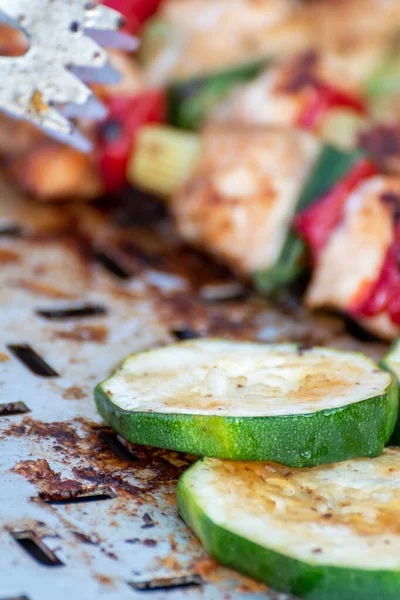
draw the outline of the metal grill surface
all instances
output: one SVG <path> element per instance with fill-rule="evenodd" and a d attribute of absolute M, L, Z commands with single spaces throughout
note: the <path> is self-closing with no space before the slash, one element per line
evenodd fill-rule
<path fill-rule="evenodd" d="M 309 343 L 331 343 L 343 347 L 359 347 L 363 344 L 347 337 L 342 322 L 326 317 L 312 318 L 287 302 L 281 311 L 252 296 L 248 290 L 207 259 L 181 246 L 156 206 L 153 211 L 142 197 L 139 212 L 130 205 L 128 212 L 79 206 L 48 207 L 28 202 L 2 183 L 0 190 L 0 553 L 0 600 L 62 600 L 79 599 L 192 598 L 219 599 L 286 598 L 214 564 L 177 516 L 175 502 L 176 480 L 194 457 L 127 444 L 102 423 L 92 401 L 93 386 L 110 372 L 126 354 L 183 337 L 208 334 L 273 341 L 291 338 Z M 380 355 L 381 345 L 368 344 L 369 353 Z M 151 220 L 151 227 L 131 224 Z"/>

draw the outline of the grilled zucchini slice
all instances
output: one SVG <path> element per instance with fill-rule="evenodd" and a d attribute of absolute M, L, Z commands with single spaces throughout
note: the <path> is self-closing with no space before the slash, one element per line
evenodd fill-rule
<path fill-rule="evenodd" d="M 381 366 L 392 373 L 400 384 L 400 339 L 398 339 L 393 342 L 388 352 L 384 357 L 381 362 Z"/>
<path fill-rule="evenodd" d="M 324 348 L 306 348 L 293 344 L 274 345 L 213 339 L 198 339 L 174 344 L 129 356 L 111 377 L 97 386 L 95 394 L 98 409 L 105 420 L 129 441 L 201 455 L 240 460 L 271 460 L 295 467 L 310 466 L 361 456 L 377 456 L 393 432 L 398 412 L 398 393 L 396 384 L 391 375 L 378 369 L 374 362 L 360 354 Z"/>
<path fill-rule="evenodd" d="M 392 373 L 395 378 L 397 382 L 398 386 L 400 386 L 400 339 L 396 339 L 393 343 L 390 348 L 388 353 L 384 356 L 381 362 L 381 367 L 387 370 Z M 398 419 L 393 435 L 391 439 L 391 443 L 398 445 L 400 445 L 400 423 Z"/>
<path fill-rule="evenodd" d="M 308 469 L 291 470 L 275 463 L 255 463 L 224 461 L 213 458 L 203 458 L 182 475 L 178 485 L 177 501 L 180 515 L 201 541 L 208 552 L 223 564 L 261 581 L 279 590 L 312 600 L 398 600 L 400 594 L 400 448 L 389 448 L 380 457 L 373 459 L 360 459 Z"/>

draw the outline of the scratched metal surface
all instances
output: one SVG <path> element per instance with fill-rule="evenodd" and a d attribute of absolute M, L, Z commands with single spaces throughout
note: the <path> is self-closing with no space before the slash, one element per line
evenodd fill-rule
<path fill-rule="evenodd" d="M 181 247 L 163 221 L 152 227 L 116 227 L 107 213 L 84 207 L 51 208 L 29 203 L 1 183 L 0 190 L 0 534 L 0 599 L 70 600 L 71 595 L 81 599 L 187 598 L 224 599 L 287 598 L 218 566 L 209 559 L 177 515 L 174 496 L 177 477 L 193 458 L 175 453 L 123 444 L 101 421 L 94 408 L 92 393 L 94 384 L 105 376 L 127 353 L 171 341 L 181 332 L 269 340 L 297 339 L 309 343 L 329 343 L 350 347 L 363 345 L 347 336 L 342 323 L 336 319 L 312 318 L 288 304 L 280 311 L 257 299 L 204 258 Z M 10 351 L 10 345 L 29 344 L 59 376 L 44 377 L 33 373 Z M 42 312 L 75 308 L 91 303 L 104 308 L 108 312 L 85 317 L 47 318 Z M 41 564 L 14 539 L 18 534 L 32 539 L 45 551 L 49 565 Z M 115 221 L 156 221 L 158 207 L 152 214 L 112 212 Z M 104 253 L 116 263 L 119 277 L 104 266 Z M 384 350 L 379 344 L 368 344 L 368 351 L 377 356 Z M 217 293 L 234 296 L 229 300 L 212 299 Z M 23 402 L 29 413 L 10 414 L 21 408 Z"/>

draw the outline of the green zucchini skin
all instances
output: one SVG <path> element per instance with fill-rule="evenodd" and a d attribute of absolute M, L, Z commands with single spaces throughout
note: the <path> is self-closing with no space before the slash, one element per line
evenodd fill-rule
<path fill-rule="evenodd" d="M 380 364 L 381 368 L 392 373 L 398 383 L 400 383 L 400 373 L 399 369 L 394 367 L 394 361 L 399 362 L 400 365 L 400 339 L 396 339 L 392 344 L 389 349 L 386 355 L 381 359 Z"/>
<path fill-rule="evenodd" d="M 177 80 L 171 83 L 167 91 L 167 119 L 170 124 L 183 129 L 196 130 L 201 126 L 208 113 L 216 103 L 224 98 L 235 85 L 249 81 L 257 76 L 268 64 L 268 60 L 264 59 L 228 69 L 187 80 Z"/>
<path fill-rule="evenodd" d="M 134 443 L 149 445 L 198 455 L 239 460 L 272 461 L 292 467 L 308 467 L 360 457 L 374 457 L 379 455 L 392 434 L 398 416 L 398 390 L 393 378 L 384 394 L 342 407 L 324 410 L 309 414 L 266 417 L 225 417 L 204 415 L 172 414 L 127 411 L 114 404 L 103 389 L 104 381 L 95 387 L 95 401 L 99 412 L 106 422 L 126 439 Z"/>
<path fill-rule="evenodd" d="M 223 565 L 256 579 L 280 591 L 290 593 L 309 600 L 397 600 L 400 596 L 400 572 L 381 570 L 366 570 L 325 565 L 315 565 L 292 558 L 261 546 L 238 535 L 216 524 L 206 515 L 198 504 L 185 480 L 186 471 L 181 477 L 178 483 L 177 494 L 178 511 L 181 518 L 196 535 L 210 555 Z M 189 470 L 196 468 L 196 462 Z"/>
<path fill-rule="evenodd" d="M 400 362 L 400 339 L 398 339 L 393 342 L 388 352 L 382 359 L 380 363 L 380 367 L 385 370 L 391 373 L 395 379 L 400 390 L 400 373 L 398 368 L 399 367 L 395 368 L 393 360 L 397 358 L 396 362 Z M 398 418 L 394 431 L 389 443 L 396 446 L 400 445 L 400 418 Z"/>
<path fill-rule="evenodd" d="M 334 186 L 361 158 L 365 157 L 365 152 L 361 150 L 356 150 L 349 152 L 336 148 L 330 145 L 324 145 L 304 186 L 297 203 L 296 214 L 305 209 Z M 289 286 L 301 275 L 306 271 L 308 264 L 307 248 L 305 244 L 293 230 L 289 230 L 279 257 L 275 265 L 267 269 L 257 271 L 253 276 L 253 280 L 258 290 L 264 294 L 269 294 L 280 288 Z"/>

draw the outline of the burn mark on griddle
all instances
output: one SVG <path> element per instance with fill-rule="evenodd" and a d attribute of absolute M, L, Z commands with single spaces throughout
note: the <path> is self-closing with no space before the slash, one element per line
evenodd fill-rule
<path fill-rule="evenodd" d="M 104 306 L 92 304 L 86 304 L 79 307 L 75 307 L 59 309 L 48 309 L 44 310 L 39 309 L 35 311 L 37 315 L 48 320 L 62 320 L 86 318 L 90 317 L 103 316 L 107 314 L 107 310 Z"/>
<path fill-rule="evenodd" d="M 109 194 L 96 201 L 95 206 L 118 226 L 124 228 L 135 226 L 143 227 L 155 225 L 161 221 L 165 220 L 167 213 L 165 203 L 151 194 L 135 189 L 130 186 L 126 186 L 116 194 Z M 110 120 L 100 126 L 100 133 L 106 137 L 120 134 L 120 130 L 123 124 L 115 120 Z"/>
<path fill-rule="evenodd" d="M 0 265 L 3 265 L 9 263 L 13 263 L 20 262 L 21 259 L 20 254 L 12 250 L 10 250 L 6 248 L 0 248 Z"/>
<path fill-rule="evenodd" d="M 85 393 L 80 387 L 76 386 L 72 386 L 70 387 L 65 389 L 62 395 L 62 398 L 68 400 L 79 400 L 85 397 Z"/>
<path fill-rule="evenodd" d="M 58 505 L 73 504 L 78 504 L 96 502 L 109 500 L 114 498 L 118 495 L 110 488 L 96 488 L 92 490 L 85 490 L 81 483 L 74 480 L 67 480 L 61 483 L 59 490 L 50 493 L 46 492 L 39 493 L 39 498 L 49 503 Z"/>
<path fill-rule="evenodd" d="M 222 285 L 235 283 L 235 279 L 227 268 L 216 263 L 207 255 L 197 251 L 173 237 L 160 231 L 137 227 L 129 237 L 124 236 L 116 237 L 113 242 L 123 264 L 127 266 L 128 271 L 135 275 L 146 273 L 146 269 L 153 269 L 179 278 L 185 282 L 193 295 L 198 295 L 204 286 L 218 284 Z"/>
<path fill-rule="evenodd" d="M 14 356 L 20 360 L 32 373 L 41 377 L 51 378 L 60 376 L 36 351 L 27 344 L 11 344 L 7 346 Z"/>
<path fill-rule="evenodd" d="M 138 591 L 169 591 L 180 588 L 199 587 L 204 583 L 198 574 L 190 574 L 181 576 L 168 578 L 155 578 L 149 581 L 131 581 L 127 582 L 129 586 Z"/>
<path fill-rule="evenodd" d="M 85 325 L 83 326 L 77 326 L 69 330 L 52 330 L 52 338 L 55 339 L 69 340 L 81 343 L 89 342 L 103 344 L 108 340 L 108 328 L 103 325 Z"/>
<path fill-rule="evenodd" d="M 28 413 L 31 411 L 26 404 L 21 401 L 13 402 L 0 404 L 0 417 L 17 415 L 20 414 Z"/>
<path fill-rule="evenodd" d="M 57 475 L 50 467 L 49 463 L 44 459 L 38 459 L 36 460 L 28 460 L 22 461 L 16 464 L 11 470 L 22 475 L 29 481 L 36 481 L 42 479 L 52 479 Z"/>
<path fill-rule="evenodd" d="M 109 273 L 118 278 L 124 280 L 131 278 L 131 274 L 110 254 L 103 250 L 97 250 L 94 254 L 94 259 L 106 269 Z"/>
<path fill-rule="evenodd" d="M 70 300 L 76 297 L 74 293 L 65 291 L 53 286 L 46 283 L 41 283 L 40 281 L 25 279 L 19 279 L 15 281 L 15 287 L 26 291 L 32 294 L 43 296 L 53 299 L 57 299 Z M 36 275 L 41 275 L 40 268 L 38 268 Z"/>
<path fill-rule="evenodd" d="M 42 565 L 52 567 L 63 566 L 62 562 L 51 549 L 47 547 L 40 537 L 32 531 L 16 531 L 10 533 L 15 540 L 31 557 Z"/>
<path fill-rule="evenodd" d="M 25 417 L 19 425 L 11 424 L 1 435 L 38 439 L 43 443 L 47 440 L 52 446 L 52 450 L 61 456 L 65 464 L 73 462 L 72 476 L 62 481 L 60 473 L 55 473 L 44 459 L 33 461 L 22 461 L 12 469 L 26 477 L 35 484 L 38 489 L 40 498 L 47 501 L 60 500 L 98 493 L 99 490 L 110 489 L 120 497 L 133 497 L 139 502 L 146 500 L 152 502 L 152 492 L 170 482 L 175 483 L 183 471 L 196 459 L 192 456 L 150 447 L 135 445 L 115 438 L 115 432 L 108 427 L 98 425 L 82 419 L 77 419 L 73 422 L 44 423 Z M 128 465 L 132 468 L 137 481 L 135 485 L 126 479 L 130 472 Z M 115 439 L 119 444 L 114 445 Z"/>
<path fill-rule="evenodd" d="M 99 543 L 95 541 L 89 536 L 80 532 L 74 531 L 70 532 L 73 534 L 77 541 L 78 541 L 84 544 L 92 545 L 96 545 Z"/>
<path fill-rule="evenodd" d="M 176 328 L 171 330 L 171 334 L 178 340 L 180 340 L 180 341 L 193 339 L 201 337 L 200 334 L 189 328 Z"/>
<path fill-rule="evenodd" d="M 131 539 L 127 539 L 126 538 L 125 543 L 130 544 L 140 544 L 150 548 L 157 546 L 158 542 L 156 540 L 149 538 L 143 539 L 145 540 L 141 540 L 138 538 L 133 538 Z"/>
<path fill-rule="evenodd" d="M 46 439 L 51 440 L 60 445 L 65 449 L 68 448 L 73 449 L 77 447 L 80 437 L 75 427 L 71 423 L 65 422 L 44 423 L 33 419 L 29 417 L 25 417 L 19 426 L 13 425 L 6 430 L 6 435 L 12 435 L 16 436 L 21 435 L 29 437 L 34 437 L 40 439 Z"/>
<path fill-rule="evenodd" d="M 155 527 L 155 523 L 154 523 L 152 518 L 151 517 L 148 513 L 145 513 L 142 517 L 142 519 L 144 523 L 145 524 L 141 526 L 141 529 L 147 529 Z"/>
<path fill-rule="evenodd" d="M 0 237 L 9 238 L 7 237 L 18 238 L 23 237 L 24 233 L 24 231 L 22 227 L 18 225 L 9 224 L 11 225 L 6 225 L 0 226 Z"/>
<path fill-rule="evenodd" d="M 234 281 L 232 282 L 228 282 L 216 284 L 205 285 L 200 290 L 200 296 L 202 300 L 209 302 L 217 302 L 215 303 L 230 302 L 240 300 L 244 300 L 250 297 L 251 293 L 250 289 L 245 287 L 242 283 Z"/>
<path fill-rule="evenodd" d="M 43 489 L 39 493 L 39 499 L 49 503 L 68 503 L 75 500 L 80 500 L 81 497 L 87 498 L 87 494 L 90 494 L 80 482 L 72 479 L 61 480 L 59 474 L 58 474 L 52 479 L 46 480 L 42 486 L 39 486 Z M 96 494 L 96 490 L 92 490 L 92 494 Z"/>
<path fill-rule="evenodd" d="M 302 343 L 304 344 L 299 344 L 297 347 L 297 353 L 300 357 L 301 356 L 306 352 L 312 350 L 314 347 L 314 345 L 310 344 Z"/>
<path fill-rule="evenodd" d="M 124 445 L 120 441 L 115 433 L 103 432 L 99 434 L 101 438 L 109 448 L 113 454 L 119 458 L 123 461 L 128 462 L 135 462 L 139 459 Z"/>
<path fill-rule="evenodd" d="M 101 468 L 97 469 L 91 466 L 87 467 L 75 467 L 73 470 L 73 474 L 78 480 L 82 480 L 90 482 L 94 485 L 104 485 L 113 489 L 118 495 L 128 497 L 136 497 L 141 495 L 145 490 L 124 480 L 124 476 L 105 472 Z"/>
<path fill-rule="evenodd" d="M 121 251 L 125 253 L 129 258 L 133 259 L 136 268 L 135 271 L 139 271 L 149 267 L 157 269 L 161 269 L 165 266 L 163 257 L 157 253 L 142 249 L 140 245 L 132 240 L 122 240 L 118 245 Z"/>
<path fill-rule="evenodd" d="M 100 573 L 94 573 L 93 576 L 98 582 L 101 586 L 113 587 L 115 584 L 115 582 L 112 578 Z M 114 554 L 113 556 L 112 553 L 106 553 L 106 556 L 107 554 L 109 558 L 116 558 Z"/>
<path fill-rule="evenodd" d="M 40 500 L 54 504 L 62 504 L 79 503 L 106 500 L 116 497 L 115 491 L 109 487 L 88 485 L 73 479 L 62 479 L 60 474 L 52 470 L 46 459 L 38 459 L 36 460 L 27 460 L 19 462 L 13 467 L 12 471 L 24 476 L 30 482 L 35 483 L 39 490 L 38 496 Z"/>
<path fill-rule="evenodd" d="M 153 523 L 151 516 L 147 513 L 145 513 L 142 518 L 142 519 L 146 525 L 147 524 Z"/>
<path fill-rule="evenodd" d="M 23 595 L 25 596 L 17 596 L 19 597 L 13 596 L 1 597 L 1 599 L 0 600 L 30 600 L 27 596 Z"/>

